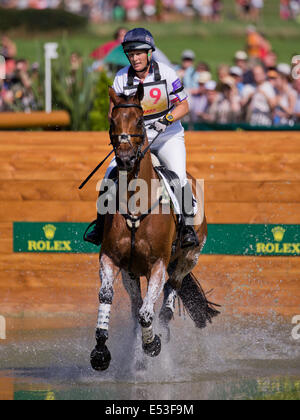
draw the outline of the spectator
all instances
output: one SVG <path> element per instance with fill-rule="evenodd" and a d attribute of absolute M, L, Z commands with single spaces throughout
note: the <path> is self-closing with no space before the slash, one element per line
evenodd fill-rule
<path fill-rule="evenodd" d="M 29 112 L 37 109 L 37 105 L 32 89 L 32 85 L 30 77 L 28 71 L 28 64 L 27 60 L 21 59 L 15 63 L 14 68 L 11 68 L 7 73 L 5 81 L 2 83 L 1 96 L 1 111 L 18 111 Z"/>
<path fill-rule="evenodd" d="M 144 0 L 143 3 L 143 13 L 147 20 L 152 20 L 155 16 L 157 11 L 156 4 L 156 0 Z"/>
<path fill-rule="evenodd" d="M 221 93 L 221 96 L 219 101 L 217 117 L 215 122 L 222 124 L 229 124 L 236 123 L 240 120 L 241 110 L 240 96 L 234 79 L 230 76 L 222 81 L 219 89 Z"/>
<path fill-rule="evenodd" d="M 277 54 L 273 51 L 269 51 L 267 55 L 262 59 L 262 62 L 265 68 L 266 72 L 268 72 L 268 71 L 276 68 L 277 66 Z"/>
<path fill-rule="evenodd" d="M 241 69 L 243 73 L 243 81 L 242 79 L 243 84 L 254 84 L 254 78 L 252 70 L 249 68 L 248 57 L 247 53 L 243 51 L 238 51 L 235 55 L 235 65 Z"/>
<path fill-rule="evenodd" d="M 275 125 L 287 125 L 294 124 L 294 116 L 293 116 L 297 100 L 297 92 L 293 88 L 290 83 L 291 79 L 291 67 L 287 64 L 279 64 L 277 68 L 278 72 L 278 76 L 275 80 L 275 88 L 277 92 L 277 104 L 274 111 L 274 121 Z"/>
<path fill-rule="evenodd" d="M 140 17 L 141 13 L 139 5 L 139 0 L 123 0 L 123 5 L 126 12 L 126 16 L 128 21 L 134 22 L 138 20 Z"/>
<path fill-rule="evenodd" d="M 205 84 L 212 80 L 212 74 L 206 71 L 204 71 L 198 74 L 198 88 L 194 90 L 194 92 L 191 97 L 190 110 L 190 118 L 192 122 L 197 122 L 201 116 L 204 112 L 207 106 L 207 100 Z"/>
<path fill-rule="evenodd" d="M 296 100 L 296 102 L 294 110 L 294 114 L 295 122 L 296 124 L 300 124 L 300 78 L 294 81 L 293 86 L 295 90 L 297 95 Z"/>
<path fill-rule="evenodd" d="M 214 81 L 210 81 L 205 84 L 206 93 L 207 99 L 207 103 L 206 107 L 204 111 L 200 116 L 201 120 L 206 123 L 227 124 L 234 122 L 236 122 L 240 115 L 240 103 L 236 90 L 235 92 L 234 81 L 229 76 L 225 82 L 220 85 L 220 92 L 218 92 L 217 87 L 217 83 Z"/>
<path fill-rule="evenodd" d="M 291 0 L 280 0 L 280 15 L 281 19 L 286 20 L 290 19 L 291 18 L 290 1 Z"/>
<path fill-rule="evenodd" d="M 238 17 L 243 20 L 249 20 L 250 16 L 251 7 L 250 2 L 252 0 L 236 0 L 236 6 Z"/>
<path fill-rule="evenodd" d="M 263 60 L 266 55 L 272 50 L 271 45 L 267 39 L 261 34 L 257 30 L 253 25 L 249 25 L 247 29 L 247 44 L 248 54 L 251 62 L 256 64 Z"/>
<path fill-rule="evenodd" d="M 221 0 L 213 0 L 212 5 L 212 15 L 213 21 L 217 22 L 221 21 L 222 15 L 223 5 Z"/>
<path fill-rule="evenodd" d="M 115 32 L 114 36 L 114 40 L 111 41 L 99 47 L 92 52 L 90 56 L 94 59 L 97 60 L 101 60 L 111 51 L 123 42 L 125 36 L 128 30 L 125 28 L 121 27 Z"/>
<path fill-rule="evenodd" d="M 188 1 L 186 0 L 173 0 L 174 6 L 176 11 L 180 14 L 185 14 L 188 5 Z"/>
<path fill-rule="evenodd" d="M 177 68 L 177 73 L 179 77 L 182 81 L 185 87 L 188 91 L 190 90 L 198 87 L 197 76 L 197 74 L 194 67 L 195 61 L 195 53 L 191 50 L 185 50 L 182 54 L 182 58 L 181 56 L 182 62 L 181 67 Z"/>
<path fill-rule="evenodd" d="M 295 19 L 299 16 L 300 12 L 300 1 L 298 0 L 291 0 L 290 3 L 290 8 L 292 17 Z"/>
<path fill-rule="evenodd" d="M 221 83 L 228 78 L 229 74 L 229 70 L 230 68 L 229 66 L 225 64 L 221 64 L 218 68 L 217 72 L 218 74 L 218 81 Z"/>
<path fill-rule="evenodd" d="M 210 66 L 205 62 L 200 62 L 197 64 L 196 71 L 197 73 L 206 72 L 211 72 Z"/>
<path fill-rule="evenodd" d="M 244 88 L 243 77 L 243 72 L 241 68 L 237 66 L 234 66 L 230 68 L 230 75 L 233 79 L 235 83 L 235 86 L 239 95 L 241 96 Z"/>
<path fill-rule="evenodd" d="M 274 109 L 276 105 L 276 95 L 275 90 L 271 83 L 267 80 L 263 65 L 256 65 L 253 70 L 255 86 L 250 85 L 246 85 L 243 91 L 241 104 L 244 109 L 246 116 L 246 121 L 250 124 L 256 126 L 271 126 L 273 121 L 272 117 Z"/>
<path fill-rule="evenodd" d="M 200 13 L 203 21 L 205 22 L 209 22 L 212 20 L 213 16 L 213 1 L 211 0 L 201 0 L 200 3 Z"/>
<path fill-rule="evenodd" d="M 220 95 L 217 91 L 217 84 L 215 81 L 211 80 L 205 84 L 205 92 L 207 100 L 207 102 L 204 112 L 200 113 L 199 114 L 200 121 L 204 122 L 211 123 L 215 122 L 217 120 L 218 108 L 218 104 L 220 99 Z"/>
<path fill-rule="evenodd" d="M 261 15 L 261 13 L 264 7 L 264 0 L 251 0 L 251 5 L 250 3 L 251 11 L 251 16 L 253 20 L 258 21 Z"/>
<path fill-rule="evenodd" d="M 6 60 L 14 60 L 17 54 L 17 49 L 15 43 L 6 36 L 4 35 L 1 40 L 0 53 Z"/>

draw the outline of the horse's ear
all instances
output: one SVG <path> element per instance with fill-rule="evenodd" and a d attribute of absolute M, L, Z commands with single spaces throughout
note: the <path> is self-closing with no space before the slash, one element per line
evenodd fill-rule
<path fill-rule="evenodd" d="M 120 102 L 121 101 L 119 96 L 116 94 L 115 90 L 111 87 L 109 87 L 109 96 L 111 99 L 114 105 L 118 105 Z"/>
<path fill-rule="evenodd" d="M 144 88 L 143 83 L 140 83 L 139 85 L 136 93 L 134 99 L 138 104 L 140 104 L 144 98 Z"/>

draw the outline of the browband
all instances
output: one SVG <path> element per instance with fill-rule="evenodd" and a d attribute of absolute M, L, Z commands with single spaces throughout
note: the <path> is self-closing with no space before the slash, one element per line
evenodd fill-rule
<path fill-rule="evenodd" d="M 135 108 L 139 109 L 143 111 L 143 110 L 142 106 L 135 104 L 119 104 L 121 105 L 116 105 L 114 106 L 112 112 L 114 109 L 127 108 Z"/>

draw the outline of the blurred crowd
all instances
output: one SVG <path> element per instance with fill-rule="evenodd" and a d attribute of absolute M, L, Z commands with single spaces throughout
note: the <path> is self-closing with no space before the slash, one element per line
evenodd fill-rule
<path fill-rule="evenodd" d="M 17 58 L 17 49 L 15 43 L 5 36 L 1 38 L 0 55 L 5 58 L 5 69 L 6 79 L 0 79 L 0 112 L 15 111 L 30 112 L 38 109 L 37 95 L 34 92 L 34 87 L 36 80 L 37 82 L 39 65 L 35 63 L 31 67 L 26 59 Z"/>
<path fill-rule="evenodd" d="M 63 8 L 68 11 L 88 17 L 92 21 L 97 22 L 115 20 L 120 21 L 124 20 L 131 21 L 136 21 L 142 18 L 151 19 L 156 19 L 156 18 L 168 20 L 173 19 L 179 16 L 190 17 L 199 17 L 204 21 L 216 21 L 221 20 L 224 0 L 0 0 L 0 7 L 23 9 L 30 8 L 40 9 L 53 8 Z M 236 6 L 237 14 L 241 19 L 255 21 L 259 19 L 264 7 L 264 0 L 236 0 Z M 280 0 L 280 16 L 285 20 L 297 18 L 300 14 L 300 0 Z M 276 8 L 279 4 L 276 2 Z"/>
<path fill-rule="evenodd" d="M 300 0 L 280 0 L 280 15 L 283 20 L 296 19 L 300 16 Z"/>
<path fill-rule="evenodd" d="M 264 7 L 264 0 L 236 0 L 236 2 L 237 12 L 240 18 L 246 20 L 257 20 L 259 19 Z"/>
<path fill-rule="evenodd" d="M 258 32 L 254 26 L 249 26 L 247 30 L 247 48 L 243 51 L 237 51 L 232 59 L 231 65 L 223 64 L 219 65 L 217 71 L 209 66 L 205 61 L 198 62 L 196 55 L 192 50 L 185 50 L 182 54 L 181 63 L 173 66 L 189 94 L 190 114 L 186 122 L 191 123 L 236 124 L 245 123 L 255 126 L 282 126 L 300 124 L 300 58 L 293 63 L 293 67 L 286 63 L 278 63 L 278 58 L 269 42 Z M 40 81 L 39 64 L 35 63 L 30 66 L 26 59 L 17 59 L 17 49 L 13 41 L 4 35 L 1 40 L 0 53 L 6 60 L 6 80 L 0 80 L 0 112 L 11 111 L 19 111 L 28 112 L 40 109 L 41 95 L 39 91 Z M 95 61 L 121 42 L 126 32 L 126 28 L 120 28 L 116 35 L 115 40 L 101 47 L 93 52 Z M 83 60 L 77 53 L 73 53 L 70 58 L 70 76 L 67 81 L 69 86 L 76 78 L 76 72 L 83 64 Z"/>
<path fill-rule="evenodd" d="M 196 62 L 196 55 L 189 49 L 182 54 L 182 64 L 177 70 L 180 76 L 189 92 L 189 97 L 191 113 L 188 122 L 197 123 L 230 124 L 246 123 L 255 126 L 293 126 L 300 123 L 300 60 L 295 62 L 293 67 L 286 63 L 278 63 L 277 56 L 266 39 L 256 31 L 255 27 L 251 26 L 248 29 L 248 51 L 237 51 L 232 61 L 232 65 L 220 65 L 217 70 L 217 77 L 213 79 L 212 70 L 206 62 Z"/>
<path fill-rule="evenodd" d="M 136 21 L 142 18 L 171 20 L 179 16 L 190 17 L 199 17 L 204 21 L 216 21 L 221 20 L 224 0 L 0 0 L 0 7 L 21 9 L 32 8 L 39 9 L 54 8 L 63 8 L 68 11 L 88 17 L 92 21 L 97 22 L 114 20 L 121 21 Z M 235 0 L 237 14 L 241 19 L 246 20 L 257 21 L 260 17 L 264 7 L 264 0 Z M 300 16 L 300 0 L 280 0 L 280 15 L 282 19 L 294 19 Z M 276 0 L 277 9 L 279 5 Z"/>
<path fill-rule="evenodd" d="M 152 19 L 153 18 L 173 18 L 176 14 L 182 16 L 199 16 L 208 21 L 219 20 L 222 8 L 222 0 L 0 0 L 0 6 L 20 9 L 31 8 L 41 9 L 62 7 L 67 10 L 73 13 L 83 15 L 96 22 L 103 21 L 116 20 L 120 21 L 122 20 L 135 21 L 144 18 Z"/>
<path fill-rule="evenodd" d="M 190 117 L 186 122 L 196 123 L 223 124 L 235 124 L 246 123 L 251 125 L 268 127 L 275 126 L 293 126 L 300 123 L 300 71 L 299 78 L 292 79 L 292 67 L 286 63 L 277 63 L 277 55 L 271 51 L 265 56 L 264 60 L 251 60 L 245 51 L 237 51 L 233 59 L 232 66 L 220 65 L 217 72 L 217 77 L 213 78 L 210 67 L 204 62 L 196 63 L 194 53 L 188 50 L 183 53 L 181 66 L 178 72 L 189 92 L 190 110 Z"/>

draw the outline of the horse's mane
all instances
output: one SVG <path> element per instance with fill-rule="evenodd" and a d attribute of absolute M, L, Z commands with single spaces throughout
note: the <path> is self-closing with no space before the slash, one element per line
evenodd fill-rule
<path fill-rule="evenodd" d="M 118 97 L 125 101 L 127 103 L 131 101 L 135 96 L 136 95 L 132 95 L 128 96 L 124 94 L 118 94 Z"/>

